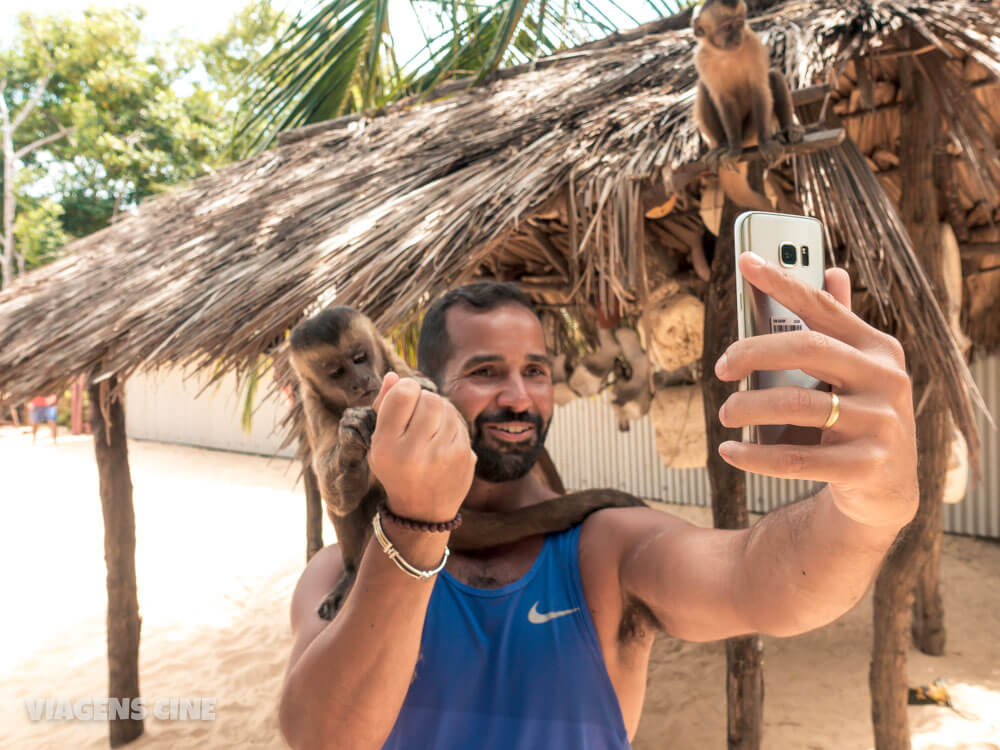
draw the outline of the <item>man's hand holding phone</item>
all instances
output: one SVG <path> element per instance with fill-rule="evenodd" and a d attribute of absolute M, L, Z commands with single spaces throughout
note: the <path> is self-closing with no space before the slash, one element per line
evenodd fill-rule
<path fill-rule="evenodd" d="M 737 258 L 744 280 L 797 314 L 810 330 L 752 336 L 732 343 L 715 365 L 716 376 L 725 381 L 737 381 L 758 370 L 800 370 L 831 385 L 839 400 L 839 417 L 824 431 L 819 445 L 761 445 L 732 441 L 721 443 L 718 451 L 724 460 L 742 470 L 778 477 L 825 481 L 839 510 L 854 521 L 876 528 L 897 529 L 911 521 L 918 504 L 915 427 L 910 380 L 906 371 L 902 347 L 896 339 L 866 324 L 850 310 L 850 279 L 842 268 L 825 271 L 825 291 L 815 289 L 786 271 L 747 251 Z M 774 424 L 777 413 L 784 424 L 822 428 L 831 417 L 833 398 L 830 392 L 790 386 L 732 393 L 720 409 L 719 418 L 726 427 Z"/>

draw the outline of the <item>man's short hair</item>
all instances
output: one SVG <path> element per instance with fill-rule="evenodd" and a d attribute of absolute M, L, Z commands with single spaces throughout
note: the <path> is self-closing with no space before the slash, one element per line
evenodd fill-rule
<path fill-rule="evenodd" d="M 484 281 L 472 283 L 450 290 L 435 300 L 428 309 L 423 320 L 418 342 L 418 369 L 440 386 L 440 378 L 453 351 L 446 325 L 446 314 L 448 309 L 457 305 L 465 306 L 476 312 L 486 312 L 508 304 L 516 304 L 524 307 L 537 317 L 538 313 L 531 299 L 514 284 L 505 282 Z"/>

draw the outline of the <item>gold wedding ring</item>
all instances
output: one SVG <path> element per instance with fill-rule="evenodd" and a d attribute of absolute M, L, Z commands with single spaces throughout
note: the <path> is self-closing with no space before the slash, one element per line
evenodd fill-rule
<path fill-rule="evenodd" d="M 834 426 L 838 419 L 840 414 L 840 400 L 837 394 L 831 392 L 831 406 L 829 414 L 821 429 L 828 429 Z"/>

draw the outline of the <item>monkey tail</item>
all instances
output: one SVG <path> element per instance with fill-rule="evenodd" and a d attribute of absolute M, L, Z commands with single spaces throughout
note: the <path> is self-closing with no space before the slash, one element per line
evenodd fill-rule
<path fill-rule="evenodd" d="M 746 174 L 746 164 L 740 163 L 737 170 L 720 168 L 718 172 L 719 184 L 726 196 L 738 206 L 754 210 L 772 212 L 774 208 L 768 198 L 752 189 L 748 182 Z"/>

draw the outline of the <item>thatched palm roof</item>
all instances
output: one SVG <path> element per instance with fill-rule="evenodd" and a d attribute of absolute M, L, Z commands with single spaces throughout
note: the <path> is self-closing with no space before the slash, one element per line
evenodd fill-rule
<path fill-rule="evenodd" d="M 684 280 L 689 250 L 700 229 L 696 182 L 683 186 L 673 212 L 660 220 L 643 219 L 644 212 L 678 186 L 672 167 L 695 160 L 702 147 L 690 117 L 693 98 L 692 34 L 667 20 L 544 60 L 536 68 L 503 73 L 494 80 L 426 103 L 397 106 L 375 118 L 346 118 L 285 135 L 280 146 L 141 205 L 137 214 L 69 245 L 67 258 L 26 276 L 0 297 L 0 395 L 19 400 L 85 373 L 92 377 L 178 363 L 241 372 L 272 347 L 322 294 L 336 288 L 338 301 L 361 308 L 386 328 L 401 322 L 428 296 L 478 274 L 521 279 L 540 299 L 557 304 L 588 299 L 598 282 L 632 309 L 641 302 L 646 255 L 661 254 Z M 795 89 L 833 81 L 830 106 L 844 111 L 852 140 L 837 148 L 797 159 L 799 197 L 806 210 L 826 220 L 833 254 L 873 296 L 875 314 L 915 329 L 924 354 L 946 378 L 953 411 L 970 434 L 972 385 L 891 203 L 866 158 L 870 144 L 891 137 L 893 110 L 870 101 L 884 74 L 890 77 L 899 52 L 871 56 L 901 46 L 900 30 L 911 30 L 910 46 L 944 53 L 933 65 L 935 79 L 951 101 L 957 95 L 999 112 L 994 83 L 1000 75 L 1000 9 L 990 2 L 788 2 L 756 22 Z M 1000 182 L 996 121 L 949 111 L 952 136 L 962 152 L 961 187 L 993 216 Z"/>

